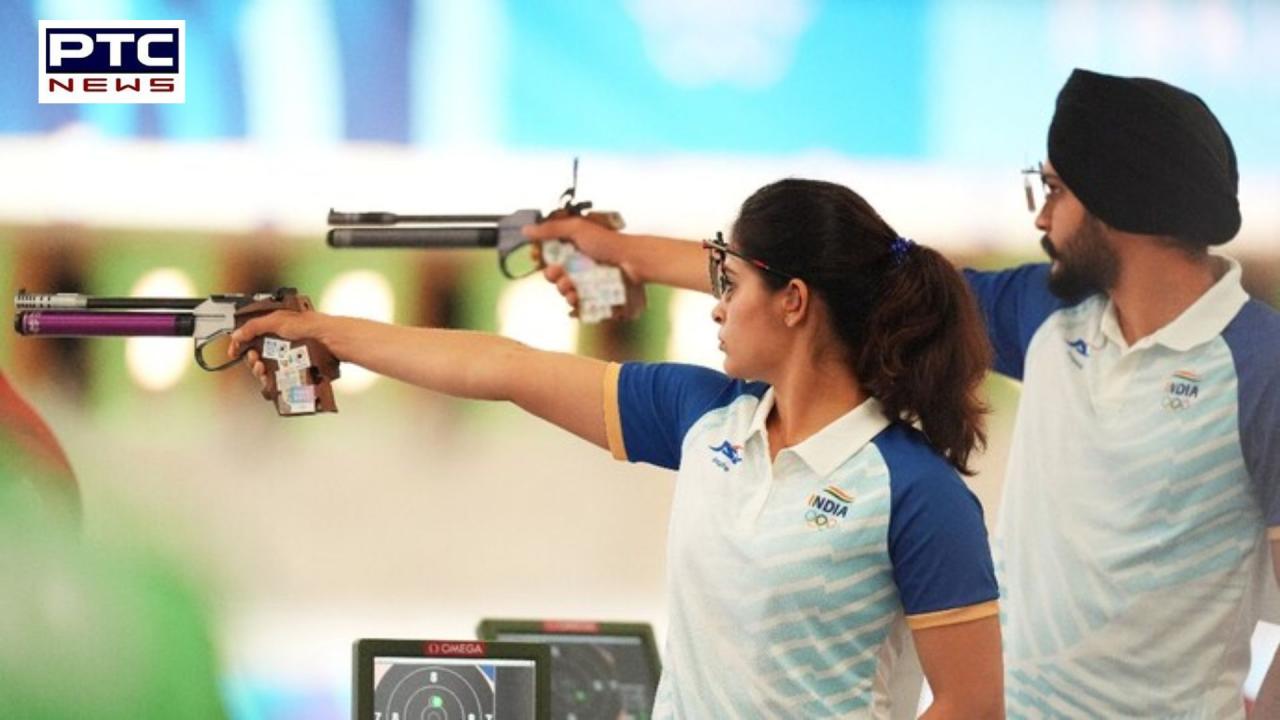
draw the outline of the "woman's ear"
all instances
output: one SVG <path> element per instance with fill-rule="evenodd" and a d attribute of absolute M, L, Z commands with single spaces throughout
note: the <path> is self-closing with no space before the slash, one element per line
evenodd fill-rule
<path fill-rule="evenodd" d="M 804 281 L 797 279 L 791 279 L 782 291 L 784 318 L 785 324 L 789 327 L 795 327 L 803 321 L 810 310 L 811 298 L 811 290 Z"/>

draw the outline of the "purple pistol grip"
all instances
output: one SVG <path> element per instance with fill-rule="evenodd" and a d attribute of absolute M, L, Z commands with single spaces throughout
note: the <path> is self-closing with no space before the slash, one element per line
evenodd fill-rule
<path fill-rule="evenodd" d="M 190 336 L 190 332 L 182 332 L 179 326 L 179 314 L 166 313 L 54 312 L 32 311 L 22 315 L 20 332 L 25 335 L 73 336 Z"/>

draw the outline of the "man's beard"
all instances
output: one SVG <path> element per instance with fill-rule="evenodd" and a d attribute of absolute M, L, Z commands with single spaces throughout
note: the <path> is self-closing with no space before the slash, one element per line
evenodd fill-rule
<path fill-rule="evenodd" d="M 1050 273 L 1048 283 L 1050 291 L 1059 297 L 1072 302 L 1077 301 L 1091 295 L 1109 291 L 1114 287 L 1119 271 L 1119 259 L 1106 240 L 1101 223 L 1095 218 L 1091 217 L 1086 219 L 1079 229 L 1062 243 L 1063 251 L 1054 246 L 1046 234 L 1040 243 L 1048 256 L 1056 262 L 1056 267 Z"/>

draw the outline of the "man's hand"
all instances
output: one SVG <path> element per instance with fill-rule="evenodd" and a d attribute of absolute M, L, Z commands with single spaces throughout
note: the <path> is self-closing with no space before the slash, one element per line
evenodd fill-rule
<path fill-rule="evenodd" d="M 525 226 L 522 230 L 525 236 L 538 243 L 548 240 L 561 240 L 571 242 L 578 251 L 600 264 L 617 266 L 621 270 L 626 291 L 626 304 L 615 308 L 612 319 L 634 319 L 644 311 L 646 303 L 643 281 L 639 278 L 634 267 L 621 256 L 627 239 L 623 234 L 582 217 L 571 217 L 550 220 L 534 225 Z M 544 277 L 554 285 L 572 308 L 571 315 L 576 318 L 580 299 L 572 279 L 561 265 L 547 265 L 543 271 Z"/>
<path fill-rule="evenodd" d="M 535 241 L 564 240 L 571 242 L 579 251 L 599 263 L 623 267 L 625 264 L 620 256 L 625 237 L 622 233 L 581 216 L 575 216 L 547 220 L 537 224 L 523 226 L 522 233 L 528 238 Z"/>

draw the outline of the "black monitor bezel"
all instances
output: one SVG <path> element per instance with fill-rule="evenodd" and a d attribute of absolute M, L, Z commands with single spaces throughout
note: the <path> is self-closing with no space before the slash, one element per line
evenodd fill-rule
<path fill-rule="evenodd" d="M 352 711 L 354 720 L 373 720 L 374 704 L 373 681 L 373 661 L 375 657 L 438 658 L 462 660 L 532 660 L 535 664 L 535 720 L 551 720 L 551 657 L 549 648 L 542 644 L 467 640 L 432 640 L 365 638 L 353 642 L 353 668 Z M 481 652 L 427 652 L 430 644 L 446 646 L 481 646 Z"/>

